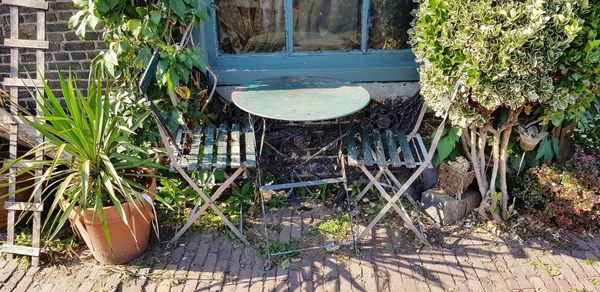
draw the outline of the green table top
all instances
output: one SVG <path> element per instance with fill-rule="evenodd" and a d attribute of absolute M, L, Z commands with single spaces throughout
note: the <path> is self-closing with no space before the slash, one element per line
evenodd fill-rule
<path fill-rule="evenodd" d="M 370 101 L 370 94 L 361 86 L 328 78 L 318 77 L 279 77 L 260 80 L 236 87 L 232 94 L 233 103 L 243 110 L 251 114 L 271 119 L 290 121 L 313 121 L 333 119 L 350 115 L 364 108 Z"/>

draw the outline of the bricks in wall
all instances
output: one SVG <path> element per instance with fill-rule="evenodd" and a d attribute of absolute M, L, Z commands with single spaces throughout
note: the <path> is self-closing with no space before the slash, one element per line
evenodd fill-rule
<path fill-rule="evenodd" d="M 68 28 L 68 20 L 76 11 L 71 0 L 48 0 L 49 9 L 46 13 L 46 38 L 50 43 L 49 50 L 46 51 L 45 76 L 50 86 L 54 89 L 59 89 L 58 70 L 64 74 L 70 70 L 81 85 L 86 84 L 91 59 L 95 57 L 104 46 L 101 33 L 93 32 L 86 34 L 86 40 L 81 40 L 75 35 L 74 30 Z M 35 39 L 36 33 L 37 10 L 20 8 L 20 20 L 19 37 L 23 39 Z M 20 70 L 22 77 L 27 77 L 27 72 L 33 75 L 36 70 L 35 65 L 36 59 L 34 50 L 20 50 Z M 10 37 L 10 19 L 8 5 L 0 5 L 0 44 L 4 44 L 4 38 Z M 2 86 L 2 80 L 10 74 L 10 60 L 9 49 L 0 45 L 0 86 Z M 33 102 L 28 91 L 19 94 L 19 102 L 29 108 L 34 108 Z"/>

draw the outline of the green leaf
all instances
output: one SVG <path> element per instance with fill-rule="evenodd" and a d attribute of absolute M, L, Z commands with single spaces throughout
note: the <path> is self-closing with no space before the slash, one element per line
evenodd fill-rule
<path fill-rule="evenodd" d="M 462 132 L 460 128 L 453 128 L 448 129 L 444 129 L 444 130 L 436 151 L 437 154 L 434 161 L 434 164 L 437 165 L 441 164 L 443 161 L 447 159 L 454 150 L 460 138 Z M 435 136 L 435 130 L 434 132 L 431 137 Z"/>
<path fill-rule="evenodd" d="M 103 60 L 107 70 L 111 76 L 115 76 L 116 68 L 118 65 L 118 58 L 116 52 L 113 50 L 108 50 L 104 52 Z"/>
<path fill-rule="evenodd" d="M 183 19 L 185 16 L 186 8 L 184 2 L 181 0 L 172 0 L 170 1 L 169 2 L 169 6 L 179 17 Z"/>
<path fill-rule="evenodd" d="M 552 160 L 554 156 L 554 152 L 552 148 L 552 143 L 548 137 L 546 137 L 541 140 L 539 147 L 538 145 L 538 151 L 535 158 L 537 160 L 541 158 L 542 158 L 546 161 L 548 161 Z"/>
<path fill-rule="evenodd" d="M 160 11 L 153 11 L 151 12 L 150 13 L 150 19 L 153 24 L 157 25 L 161 24 L 161 21 L 162 15 Z"/>

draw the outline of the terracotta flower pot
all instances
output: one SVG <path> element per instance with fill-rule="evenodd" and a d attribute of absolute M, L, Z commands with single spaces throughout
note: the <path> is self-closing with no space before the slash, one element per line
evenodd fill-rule
<path fill-rule="evenodd" d="M 138 208 L 128 203 L 121 204 L 126 215 L 128 224 L 122 219 L 114 206 L 104 207 L 103 211 L 106 218 L 111 245 L 105 235 L 101 221 L 93 208 L 89 208 L 81 212 L 81 209 L 75 208 L 70 212 L 69 219 L 92 252 L 96 260 L 103 264 L 124 264 L 138 257 L 145 249 L 147 245 L 154 215 L 151 202 L 141 200 L 136 203 Z M 147 192 L 153 203 L 156 188 L 156 181 L 153 177 Z"/>

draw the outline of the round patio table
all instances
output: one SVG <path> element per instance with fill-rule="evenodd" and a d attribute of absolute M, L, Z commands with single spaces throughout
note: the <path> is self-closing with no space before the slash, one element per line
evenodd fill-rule
<path fill-rule="evenodd" d="M 233 103 L 241 109 L 252 115 L 263 117 L 263 128 L 258 159 L 260 160 L 266 130 L 266 120 L 271 119 L 298 122 L 328 120 L 348 116 L 363 109 L 370 102 L 370 95 L 364 88 L 358 85 L 329 78 L 317 77 L 306 77 L 279 77 L 255 81 L 235 88 L 232 94 Z M 342 162 L 341 169 L 342 177 L 259 186 L 260 192 L 270 192 L 278 190 L 342 183 L 347 191 L 347 184 L 344 165 Z M 340 136 L 294 167 L 298 167 L 331 147 L 347 135 L 341 132 L 340 125 Z M 356 244 L 354 240 L 350 241 L 298 249 L 296 251 Z M 268 258 L 289 253 L 290 251 L 271 253 L 269 246 L 269 236 L 265 225 L 265 242 Z M 266 212 L 264 200 L 261 200 L 263 218 L 266 223 Z M 347 206 L 350 206 L 349 196 L 346 192 Z M 351 227 L 351 233 L 355 232 Z M 351 219 L 352 214 L 348 213 Z M 260 173 L 260 167 L 257 168 Z"/>
<path fill-rule="evenodd" d="M 362 87 L 358 85 L 329 78 L 319 77 L 277 77 L 268 79 L 258 80 L 235 88 L 232 94 L 233 103 L 241 109 L 251 114 L 265 118 L 288 121 L 314 121 L 334 119 L 350 115 L 363 109 L 370 102 L 370 94 Z"/>

